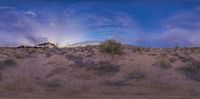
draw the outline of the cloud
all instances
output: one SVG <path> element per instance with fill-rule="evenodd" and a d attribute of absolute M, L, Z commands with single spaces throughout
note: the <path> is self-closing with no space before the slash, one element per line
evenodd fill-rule
<path fill-rule="evenodd" d="M 10 43 L 23 44 L 23 43 L 31 45 L 36 44 L 40 42 L 49 41 L 56 43 L 59 43 L 62 47 L 66 44 L 73 43 L 90 40 L 102 40 L 112 38 L 119 40 L 123 42 L 132 42 L 132 40 L 138 38 L 139 33 L 141 33 L 141 30 L 139 26 L 132 16 L 127 13 L 119 11 L 115 11 L 111 9 L 108 6 L 99 4 L 91 3 L 79 3 L 68 7 L 62 8 L 62 11 L 52 8 L 42 8 L 38 10 L 34 11 L 29 10 L 25 12 L 22 10 L 17 9 L 7 10 L 0 10 L 1 15 L 0 18 L 0 29 L 1 39 L 0 41 L 5 43 L 11 41 Z M 33 15 L 35 17 L 29 17 Z"/>
<path fill-rule="evenodd" d="M 196 4 L 200 3 L 200 1 L 198 0 L 134 0 L 134 2 L 139 3 L 143 3 L 147 4 L 151 3 L 156 4 L 167 4 L 168 2 L 168 4 L 172 3 L 183 4 L 187 5 L 188 4 Z"/>
<path fill-rule="evenodd" d="M 66 7 L 60 7 L 52 8 L 47 6 L 38 10 L 34 9 L 28 11 L 20 10 L 16 8 L 8 6 L 0 6 L 0 14 L 1 12 L 0 21 L 0 45 L 15 44 L 28 44 L 33 45 L 41 42 L 50 41 L 56 43 L 57 42 L 63 46 L 66 44 L 79 42 L 89 40 L 102 40 L 111 38 L 112 39 L 116 39 L 125 43 L 137 45 L 166 47 L 179 45 L 184 46 L 200 46 L 200 39 L 197 37 L 200 37 L 200 21 L 199 19 L 200 15 L 200 11 L 199 6 L 189 11 L 185 12 L 181 12 L 166 18 L 162 24 L 162 28 L 158 28 L 158 30 L 161 30 L 160 34 L 148 33 L 143 33 L 142 29 L 135 18 L 129 13 L 125 12 L 121 10 L 114 9 L 108 5 L 104 3 L 99 3 L 87 2 L 84 3 L 79 3 Z M 148 0 L 150 2 L 154 0 Z"/>
<path fill-rule="evenodd" d="M 15 7 L 7 6 L 0 6 L 0 10 L 11 10 L 15 9 Z"/>
<path fill-rule="evenodd" d="M 168 17 L 162 20 L 164 21 L 158 24 L 162 25 L 161 26 L 161 28 L 158 28 L 159 32 L 160 33 L 156 33 L 148 34 L 147 35 L 133 41 L 138 43 L 135 45 L 139 45 L 153 47 L 173 47 L 177 46 L 188 47 L 200 46 L 200 38 L 199 40 L 200 34 L 200 19 L 199 21 L 200 13 L 200 9 L 194 8 L 193 9 L 182 12 L 177 13 Z"/>
<path fill-rule="evenodd" d="M 36 27 L 34 26 L 38 26 L 38 22 L 37 21 L 26 16 L 21 12 L 23 11 L 19 11 L 15 9 L 11 9 L 9 10 L 0 10 L 1 15 L 0 18 L 0 39 L 1 45 L 10 44 L 12 45 L 16 44 L 15 45 L 23 44 L 32 45 L 38 43 L 43 40 L 44 40 L 44 38 L 39 36 L 39 35 L 35 33 Z M 2 43 L 3 41 L 3 44 Z"/>
<path fill-rule="evenodd" d="M 198 9 L 194 9 L 187 12 L 180 13 L 170 17 L 167 19 L 165 21 L 163 25 L 164 29 L 164 33 L 162 34 L 160 38 L 161 40 L 170 41 L 172 42 L 173 41 L 177 43 L 182 46 L 200 46 L 200 38 L 199 40 L 200 34 L 200 19 L 199 21 L 200 14 L 200 10 Z M 182 42 L 186 42 L 187 43 L 182 43 Z"/>
<path fill-rule="evenodd" d="M 134 19 L 132 16 L 125 12 L 117 11 L 117 12 L 111 9 L 107 8 L 108 7 L 104 5 L 88 4 L 76 4 L 78 5 L 74 5 L 65 11 L 65 15 L 68 20 L 67 22 L 69 22 L 72 20 L 77 23 L 82 25 L 81 27 L 85 29 L 87 33 L 84 34 L 89 35 L 98 35 L 98 38 L 105 39 L 112 38 L 117 39 L 121 41 L 128 41 L 136 38 L 141 32 L 141 30 L 138 24 Z"/>
<path fill-rule="evenodd" d="M 200 9 L 200 6 L 196 7 L 197 11 L 198 10 Z"/>
<path fill-rule="evenodd" d="M 24 13 L 26 14 L 24 15 L 36 16 L 38 15 L 34 12 L 32 11 L 28 11 Z"/>

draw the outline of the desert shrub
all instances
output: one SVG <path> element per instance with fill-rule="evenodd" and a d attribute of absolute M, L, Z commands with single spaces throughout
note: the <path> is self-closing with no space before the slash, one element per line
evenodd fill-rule
<path fill-rule="evenodd" d="M 179 53 L 177 52 L 176 52 L 172 54 L 173 56 L 178 57 L 179 57 Z"/>
<path fill-rule="evenodd" d="M 50 57 L 54 55 L 50 52 L 47 52 L 46 55 L 46 57 Z"/>
<path fill-rule="evenodd" d="M 160 58 L 152 65 L 159 66 L 160 68 L 167 69 L 171 67 L 170 61 L 166 58 Z"/>
<path fill-rule="evenodd" d="M 40 54 L 44 54 L 45 53 L 45 49 L 41 48 L 37 48 L 35 51 L 35 53 Z"/>
<path fill-rule="evenodd" d="M 2 81 L 2 73 L 0 71 L 0 81 Z"/>
<path fill-rule="evenodd" d="M 161 53 L 159 57 L 162 58 L 167 58 L 168 56 L 168 54 L 166 53 Z"/>
<path fill-rule="evenodd" d="M 183 72 L 188 78 L 196 81 L 200 81 L 200 62 L 196 60 L 192 59 L 194 60 L 189 61 L 191 62 L 189 63 L 185 66 L 180 68 Z"/>
<path fill-rule="evenodd" d="M 118 80 L 116 81 L 105 81 L 100 83 L 100 85 L 105 86 L 112 86 L 119 87 L 131 85 L 127 83 L 126 80 Z"/>
<path fill-rule="evenodd" d="M 107 40 L 103 42 L 102 42 L 99 46 L 100 51 L 105 53 L 112 54 L 121 54 L 122 50 L 121 43 L 120 43 L 115 40 Z"/>
<path fill-rule="evenodd" d="M 176 53 L 175 56 L 183 62 L 188 62 L 192 60 L 190 59 L 192 59 L 190 55 L 186 55 L 181 53 Z"/>
<path fill-rule="evenodd" d="M 14 59 L 11 59 L 9 58 L 3 61 L 4 66 L 5 65 L 15 65 L 16 63 Z"/>
<path fill-rule="evenodd" d="M 97 75 L 101 76 L 104 75 L 109 75 L 107 76 L 112 75 L 113 75 L 117 73 L 119 70 L 120 72 L 120 66 L 115 65 L 111 64 L 108 62 L 100 62 L 92 66 L 89 66 L 87 69 L 91 71 L 95 71 Z"/>
<path fill-rule="evenodd" d="M 37 49 L 31 48 L 33 49 L 29 49 L 28 54 L 31 54 L 29 55 L 36 53 L 37 51 Z"/>
<path fill-rule="evenodd" d="M 67 69 L 66 67 L 59 67 L 54 69 L 47 75 L 47 78 L 51 77 L 55 75 L 60 74 L 68 70 Z"/>
<path fill-rule="evenodd" d="M 7 67 L 15 66 L 16 65 L 16 61 L 13 59 L 8 58 L 8 59 L 3 60 L 5 61 L 0 62 L 0 69 L 3 69 Z"/>
<path fill-rule="evenodd" d="M 45 86 L 49 88 L 58 88 L 62 87 L 62 85 L 60 81 L 59 80 L 56 80 L 52 81 L 48 81 L 42 84 Z"/>
<path fill-rule="evenodd" d="M 145 49 L 141 47 L 135 47 L 131 50 L 134 52 L 140 52 L 145 51 Z"/>
<path fill-rule="evenodd" d="M 128 82 L 131 80 L 138 80 L 146 78 L 145 77 L 145 73 L 144 73 L 139 70 L 135 70 L 135 71 L 129 73 L 124 79 L 114 80 L 115 81 L 111 80 L 108 80 L 104 81 L 101 83 L 100 84 L 100 85 L 107 86 L 116 86 L 114 87 L 128 86 L 131 84 L 127 83 Z"/>
<path fill-rule="evenodd" d="M 127 80 L 138 79 L 143 79 L 145 76 L 146 75 L 142 72 L 138 70 L 137 70 L 135 71 L 134 71 L 128 74 L 127 79 Z"/>
<path fill-rule="evenodd" d="M 178 46 L 178 45 L 174 47 L 174 51 L 177 52 L 181 49 L 180 46 Z"/>
<path fill-rule="evenodd" d="M 86 58 L 82 57 L 84 56 L 78 55 L 80 56 L 68 54 L 65 56 L 68 60 L 70 60 L 74 62 L 76 67 L 84 67 L 91 66 L 95 64 L 93 60 L 89 58 L 84 57 Z"/>
<path fill-rule="evenodd" d="M 145 48 L 145 52 L 149 52 L 150 50 L 150 48 Z"/>
<path fill-rule="evenodd" d="M 23 78 L 19 78 L 17 79 L 13 79 L 13 80 L 6 83 L 4 85 L 2 88 L 4 90 L 11 92 L 33 92 L 34 90 L 33 84 L 32 83 L 28 81 Z"/>
<path fill-rule="evenodd" d="M 2 62 L 0 60 L 0 68 L 1 70 L 4 66 Z"/>
<path fill-rule="evenodd" d="M 173 63 L 177 61 L 177 58 L 175 57 L 170 57 L 169 60 L 172 64 Z"/>
<path fill-rule="evenodd" d="M 177 45 L 173 48 L 176 50 L 180 49 L 181 48 Z"/>
<path fill-rule="evenodd" d="M 66 54 L 65 57 L 66 59 L 73 60 L 79 58 L 77 59 L 81 58 L 81 59 L 83 58 L 76 55 L 70 54 Z"/>
<path fill-rule="evenodd" d="M 200 47 L 193 47 L 189 49 L 191 52 L 200 52 Z"/>
<path fill-rule="evenodd" d="M 23 59 L 27 57 L 28 55 L 24 53 L 16 53 L 14 56 L 18 59 Z"/>
<path fill-rule="evenodd" d="M 153 56 L 157 56 L 159 54 L 155 53 L 150 53 L 147 55 Z"/>

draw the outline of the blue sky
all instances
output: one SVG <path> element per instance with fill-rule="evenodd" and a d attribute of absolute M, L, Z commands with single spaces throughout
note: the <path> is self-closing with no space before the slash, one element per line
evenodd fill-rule
<path fill-rule="evenodd" d="M 198 0 L 115 0 L 68 0 L 0 0 L 0 45 L 5 46 L 22 45 L 20 44 L 33 45 L 39 43 L 48 41 L 58 43 L 63 46 L 67 44 L 70 44 L 83 41 L 91 41 L 110 39 L 115 39 L 120 41 L 123 43 L 148 47 L 163 47 L 184 46 L 200 46 L 200 1 Z"/>

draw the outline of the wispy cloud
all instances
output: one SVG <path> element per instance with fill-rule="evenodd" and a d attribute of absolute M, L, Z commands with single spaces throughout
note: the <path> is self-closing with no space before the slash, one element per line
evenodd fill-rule
<path fill-rule="evenodd" d="M 62 45 L 89 40 L 102 40 L 112 38 L 116 39 L 125 43 L 148 46 L 159 47 L 180 45 L 185 46 L 200 46 L 200 39 L 197 37 L 200 37 L 200 10 L 197 4 L 192 4 L 199 1 L 193 0 L 173 0 L 175 1 L 169 0 L 136 0 L 136 5 L 125 3 L 130 6 L 126 8 L 123 3 L 123 7 L 114 5 L 110 3 L 96 2 L 75 3 L 64 7 L 62 5 L 60 6 L 51 2 L 52 6 L 47 6 L 38 8 L 36 7 L 28 7 L 24 9 L 7 6 L 0 6 L 0 45 L 5 44 L 12 43 L 20 44 L 24 43 L 29 44 L 35 44 L 40 42 L 47 41 L 57 42 Z M 151 5 L 144 5 L 141 3 L 148 3 L 153 4 L 164 4 L 164 8 L 167 7 L 174 9 L 180 9 L 173 12 L 168 12 L 168 9 L 159 10 L 155 7 Z M 150 29 L 142 30 L 151 25 L 160 25 L 155 29 Z M 165 4 L 169 2 L 173 2 L 173 5 L 165 5 Z M 158 20 L 163 20 L 161 19 L 165 18 L 163 23 L 158 22 Z M 148 7 L 154 7 L 153 9 L 148 9 Z M 160 16 L 164 13 L 168 13 L 166 15 Z M 160 33 L 152 33 L 156 31 Z M 184 4 L 191 4 L 188 6 Z M 117 2 L 118 4 L 123 2 Z M 161 13 L 161 11 L 165 11 L 165 12 Z M 142 32 L 146 30 L 146 33 Z M 175 6 L 178 4 L 180 6 Z M 175 15 L 170 15 L 175 13 Z M 160 11 L 158 14 L 157 11 Z M 144 9 L 141 7 L 145 7 Z M 135 11 L 131 11 L 135 9 Z"/>
<path fill-rule="evenodd" d="M 92 35 L 98 35 L 100 39 L 101 38 L 105 39 L 109 38 L 113 38 L 117 39 L 121 41 L 128 41 L 136 38 L 139 33 L 141 33 L 141 30 L 138 24 L 134 19 L 132 16 L 127 13 L 118 11 L 119 12 L 116 12 L 112 10 L 105 7 L 100 6 L 102 5 L 88 4 L 79 4 L 71 7 L 65 11 L 67 19 L 72 20 L 75 22 L 79 22 L 77 23 L 82 25 L 82 27 L 88 32 L 85 34 Z"/>
<path fill-rule="evenodd" d="M 123 41 L 128 41 L 138 37 L 137 36 L 141 31 L 136 21 L 128 13 L 122 12 L 115 12 L 110 9 L 105 7 L 101 7 L 101 5 L 97 5 L 92 3 L 81 3 L 65 8 L 57 14 L 57 9 L 47 8 L 41 9 L 38 11 L 26 11 L 26 12 L 15 9 L 8 11 L 1 11 L 0 22 L 0 32 L 6 36 L 12 37 L 14 34 L 18 34 L 21 39 L 16 41 L 18 43 L 22 43 L 18 41 L 28 42 L 32 44 L 47 40 L 54 42 L 58 42 L 62 45 L 69 43 L 73 43 L 88 40 L 102 40 L 110 38 L 114 38 Z"/>
<path fill-rule="evenodd" d="M 168 17 L 162 20 L 164 21 L 158 24 L 162 25 L 161 26 L 161 28 L 158 28 L 159 32 L 160 33 L 156 33 L 148 34 L 147 35 L 140 38 L 141 39 L 136 39 L 136 41 L 139 45 L 153 47 L 169 47 L 180 46 L 185 47 L 200 46 L 200 38 L 199 40 L 200 34 L 200 19 L 199 21 L 200 13 L 200 9 L 196 8 L 193 8 L 193 9 L 182 12 L 177 13 Z"/>
<path fill-rule="evenodd" d="M 34 19 L 28 18 L 30 17 L 24 16 L 24 14 L 22 12 L 15 9 L 10 9 L 9 11 L 5 10 L 0 10 L 1 15 L 0 18 L 0 26 L 1 42 L 12 42 L 12 46 L 14 42 L 16 45 L 21 44 L 32 44 L 40 42 L 41 40 L 38 39 L 42 39 L 42 37 L 38 36 L 36 35 L 38 34 L 34 34 L 35 28 L 36 30 L 35 25 L 37 25 L 37 23 Z M 6 43 L 8 44 L 10 43 Z M 35 40 L 36 39 L 38 40 Z"/>
<path fill-rule="evenodd" d="M 179 42 L 179 45 L 184 46 L 185 46 L 184 43 L 180 43 L 184 41 L 188 43 L 186 46 L 200 46 L 200 38 L 199 40 L 200 34 L 200 19 L 199 21 L 200 14 L 200 10 L 198 9 L 193 9 L 193 10 L 186 12 L 180 13 L 168 18 L 164 23 L 164 31 L 165 31 L 161 37 L 162 40 L 174 41 Z"/>
<path fill-rule="evenodd" d="M 7 6 L 0 6 L 0 10 L 11 10 L 15 9 L 15 7 Z"/>
<path fill-rule="evenodd" d="M 25 15 L 36 16 L 38 16 L 36 15 L 38 14 L 33 11 L 29 11 L 25 12 Z"/>

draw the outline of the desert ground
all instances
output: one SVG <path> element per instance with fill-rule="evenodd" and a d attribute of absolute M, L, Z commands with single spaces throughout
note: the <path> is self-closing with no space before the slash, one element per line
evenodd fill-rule
<path fill-rule="evenodd" d="M 0 99 L 200 99 L 200 48 L 145 48 L 123 45 L 123 52 L 119 55 L 111 55 L 103 53 L 98 50 L 98 46 L 92 46 L 69 48 L 0 48 Z"/>

